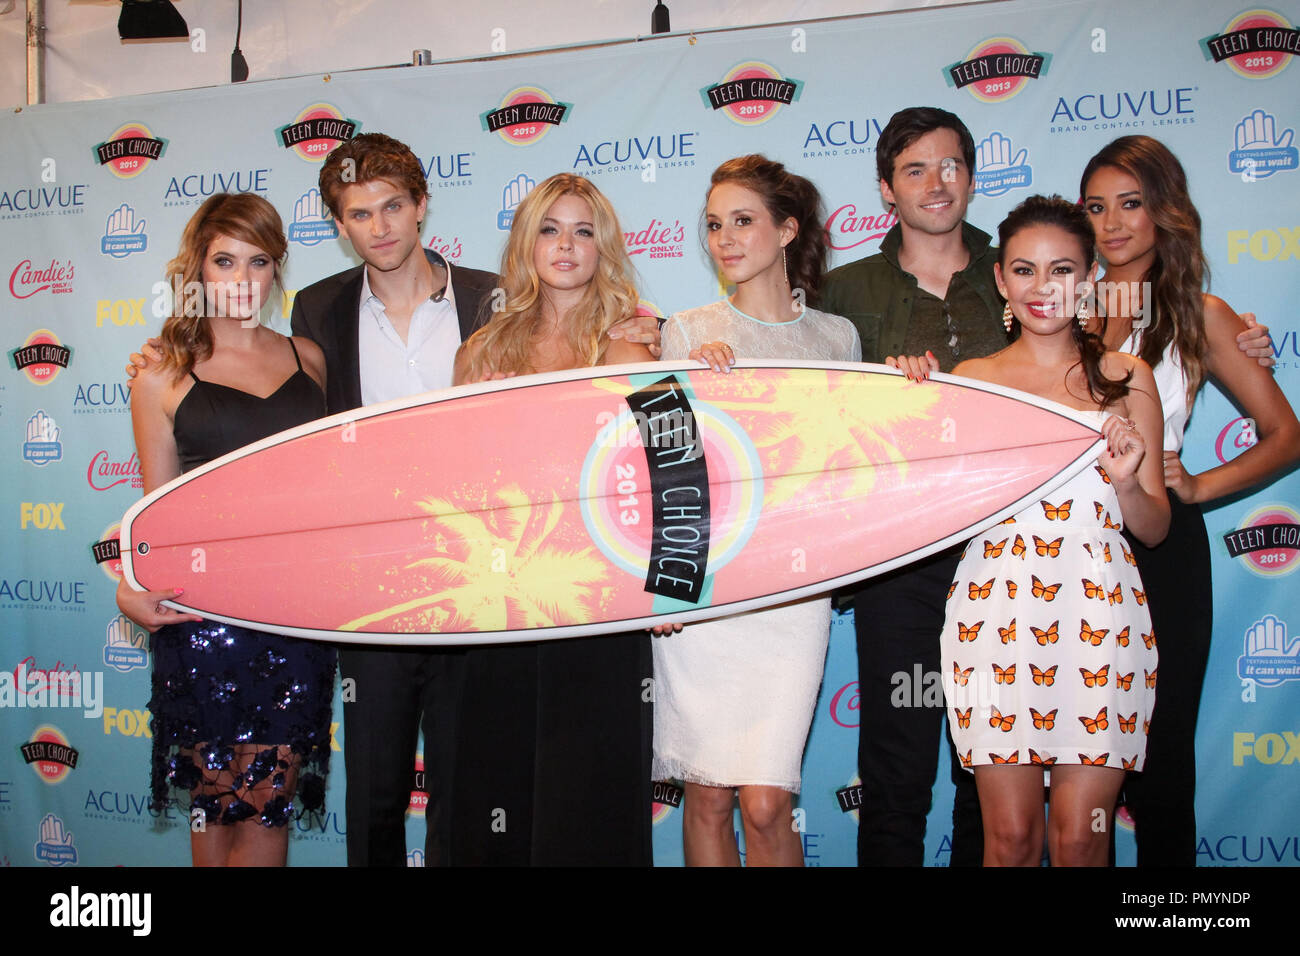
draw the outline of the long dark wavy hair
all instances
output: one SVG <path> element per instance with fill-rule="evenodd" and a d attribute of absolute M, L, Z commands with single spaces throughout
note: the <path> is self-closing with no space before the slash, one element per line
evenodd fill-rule
<path fill-rule="evenodd" d="M 1095 234 L 1087 213 L 1079 206 L 1056 195 L 1049 197 L 1034 194 L 1011 211 L 998 227 L 1000 265 L 1005 270 L 1008 241 L 1025 228 L 1043 225 L 1059 228 L 1076 238 L 1080 244 L 1086 271 L 1096 260 Z M 1132 376 L 1131 370 L 1120 380 L 1109 379 L 1101 372 L 1101 360 L 1106 351 L 1102 337 L 1105 327 L 1103 318 L 1101 326 L 1102 334 L 1086 332 L 1077 322 L 1070 322 L 1072 337 L 1078 349 L 1090 394 L 1103 408 L 1128 394 L 1128 383 Z M 1013 338 L 1019 338 L 1019 323 L 1013 327 Z"/>
<path fill-rule="evenodd" d="M 757 153 L 730 159 L 721 164 L 712 174 L 709 191 L 723 183 L 734 183 L 750 190 L 762 197 L 766 209 L 778 225 L 793 217 L 797 225 L 797 234 L 785 248 L 789 280 L 792 291 L 802 289 L 807 302 L 815 304 L 825 269 L 828 244 L 824 223 L 825 217 L 820 194 L 812 181 L 787 171 L 784 165 Z"/>
<path fill-rule="evenodd" d="M 1187 378 L 1189 407 L 1205 377 L 1208 345 L 1205 330 L 1203 293 L 1209 280 L 1209 268 L 1201 243 L 1201 219 L 1189 196 L 1186 174 L 1179 161 L 1162 142 L 1146 135 L 1129 135 L 1112 141 L 1089 160 L 1081 176 L 1080 195 L 1086 197 L 1088 180 L 1101 168 L 1113 167 L 1129 174 L 1140 183 L 1143 207 L 1156 227 L 1156 257 L 1143 280 L 1150 283 L 1152 301 L 1143 304 L 1153 311 L 1152 322 L 1141 334 L 1139 356 L 1153 368 L 1161 362 L 1165 348 L 1173 342 Z"/>

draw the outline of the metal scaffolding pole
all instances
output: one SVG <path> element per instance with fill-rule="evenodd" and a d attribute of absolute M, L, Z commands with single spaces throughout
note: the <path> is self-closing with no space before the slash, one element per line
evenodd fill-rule
<path fill-rule="evenodd" d="M 43 103 L 45 98 L 45 7 L 44 0 L 26 0 L 26 54 L 27 76 L 27 105 Z"/>

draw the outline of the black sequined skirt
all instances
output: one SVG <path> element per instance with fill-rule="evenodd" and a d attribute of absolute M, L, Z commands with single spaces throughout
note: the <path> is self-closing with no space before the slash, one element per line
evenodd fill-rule
<path fill-rule="evenodd" d="M 328 767 L 336 651 L 332 645 L 269 634 L 215 622 L 188 623 L 161 628 L 152 638 L 153 673 L 150 709 L 153 742 L 151 792 L 155 809 L 176 802 L 175 790 L 189 795 L 191 813 L 199 809 L 208 823 L 235 823 L 255 816 L 266 826 L 284 826 L 294 814 L 294 798 L 305 811 L 321 808 L 324 798 L 324 776 Z"/>

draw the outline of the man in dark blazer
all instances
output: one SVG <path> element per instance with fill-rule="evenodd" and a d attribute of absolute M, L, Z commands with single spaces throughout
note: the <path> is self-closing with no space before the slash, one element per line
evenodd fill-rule
<path fill-rule="evenodd" d="M 327 410 L 333 414 L 451 385 L 455 350 L 478 326 L 485 302 L 497 282 L 492 273 L 455 267 L 420 243 L 420 229 L 428 205 L 427 181 L 417 158 L 407 146 L 383 134 L 368 133 L 343 143 L 329 155 L 318 176 L 322 199 L 364 263 L 306 287 L 294 297 L 292 334 L 309 337 L 322 348 L 327 363 Z M 347 857 L 351 866 L 406 866 L 405 816 L 414 786 L 417 727 L 424 731 L 424 778 L 427 791 L 425 865 L 447 865 L 450 814 L 447 807 L 464 658 L 463 650 L 348 645 L 339 650 L 343 682 Z"/>
<path fill-rule="evenodd" d="M 327 158 L 318 177 L 321 197 L 364 264 L 303 288 L 294 299 L 292 333 L 313 339 L 327 359 L 327 410 L 332 414 L 451 385 L 457 347 L 490 317 L 487 303 L 498 284 L 495 274 L 456 267 L 420 245 L 420 228 L 428 205 L 427 183 L 417 157 L 403 143 L 371 132 L 342 143 Z M 451 780 L 465 658 L 464 650 L 349 645 L 339 650 L 344 687 L 347 853 L 349 865 L 405 866 L 405 814 L 413 784 L 417 726 L 424 731 L 424 778 L 427 791 L 425 865 L 449 865 Z M 610 336 L 658 346 L 658 327 L 654 319 L 629 319 L 610 331 Z"/>

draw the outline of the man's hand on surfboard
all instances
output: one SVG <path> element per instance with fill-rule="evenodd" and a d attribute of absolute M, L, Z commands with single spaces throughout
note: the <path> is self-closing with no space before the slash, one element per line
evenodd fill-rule
<path fill-rule="evenodd" d="M 693 360 L 698 360 L 716 372 L 729 372 L 736 361 L 735 354 L 729 345 L 724 342 L 703 343 L 699 348 L 692 350 L 688 357 Z"/>
<path fill-rule="evenodd" d="M 162 604 L 163 601 L 179 597 L 184 591 L 180 588 L 172 588 L 147 591 L 139 591 L 132 589 L 123 578 L 119 583 L 116 594 L 116 602 L 119 609 L 126 617 L 147 630 L 152 634 L 165 625 L 189 621 L 200 622 L 204 619 L 197 615 L 177 611 Z"/>
<path fill-rule="evenodd" d="M 125 368 L 128 379 L 127 384 L 128 388 L 132 388 L 138 372 L 145 369 L 152 363 L 161 361 L 160 341 L 157 337 L 148 339 L 141 347 L 140 352 L 132 353 Z"/>
<path fill-rule="evenodd" d="M 607 333 L 608 337 L 646 346 L 655 360 L 661 358 L 660 337 L 660 325 L 658 317 L 646 315 L 636 315 L 623 320 L 611 327 Z"/>
<path fill-rule="evenodd" d="M 909 356 L 887 357 L 885 361 L 886 366 L 902 370 L 909 380 L 916 382 L 922 382 L 927 380 L 931 372 L 938 372 L 940 367 L 938 359 L 928 350 L 924 356 Z"/>

